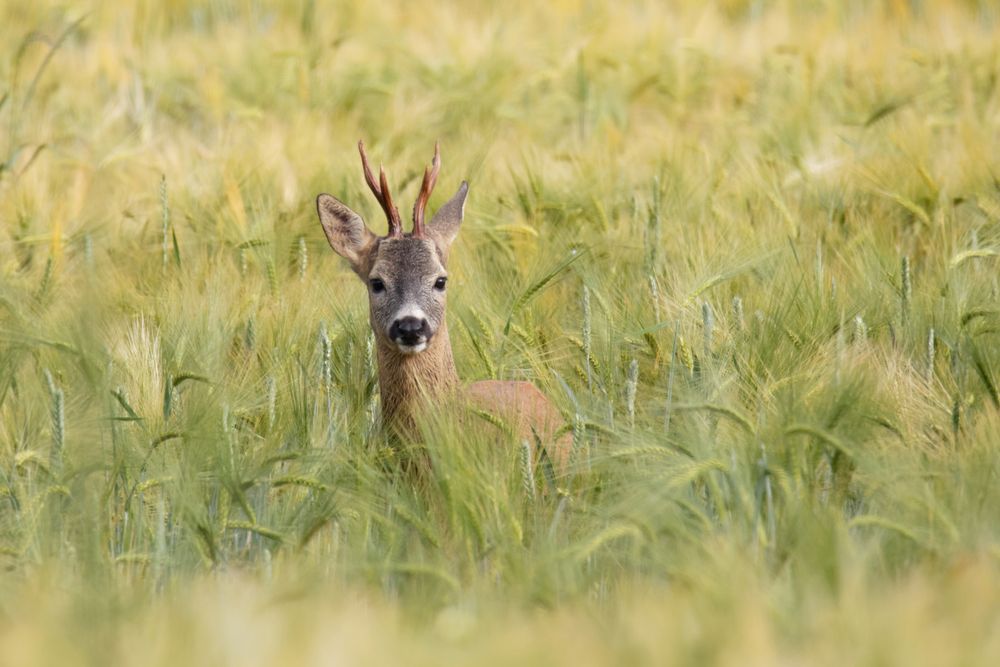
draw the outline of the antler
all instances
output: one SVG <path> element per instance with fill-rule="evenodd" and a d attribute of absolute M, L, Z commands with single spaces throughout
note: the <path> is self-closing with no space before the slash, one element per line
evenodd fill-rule
<path fill-rule="evenodd" d="M 413 230 L 412 235 L 416 237 L 422 237 L 424 234 L 424 219 L 425 209 L 431 193 L 435 185 L 440 168 L 440 154 L 438 141 L 436 142 L 434 155 L 431 167 L 425 168 L 425 172 L 420 192 L 414 206 L 413 213 Z"/>
<path fill-rule="evenodd" d="M 393 203 L 384 167 L 380 165 L 380 178 L 377 184 L 370 168 L 364 146 L 363 141 L 359 140 L 358 145 L 366 182 L 386 214 L 389 226 L 387 237 L 401 237 L 403 233 L 401 221 L 398 210 Z"/>

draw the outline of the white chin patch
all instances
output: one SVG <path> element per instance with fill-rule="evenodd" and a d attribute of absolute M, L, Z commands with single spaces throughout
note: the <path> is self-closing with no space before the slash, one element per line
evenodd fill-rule
<path fill-rule="evenodd" d="M 423 351 L 427 348 L 427 341 L 417 343 L 416 345 L 406 345 L 401 343 L 397 343 L 397 347 L 402 354 L 410 355 L 419 353 Z"/>

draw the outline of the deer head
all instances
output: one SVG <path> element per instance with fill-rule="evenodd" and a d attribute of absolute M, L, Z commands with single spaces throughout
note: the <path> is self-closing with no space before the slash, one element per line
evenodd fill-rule
<path fill-rule="evenodd" d="M 371 328 L 382 344 L 405 355 L 415 355 L 425 350 L 443 323 L 446 303 L 447 263 L 448 249 L 459 231 L 469 184 L 463 181 L 455 195 L 436 212 L 428 224 L 424 223 L 424 212 L 440 168 L 440 152 L 436 144 L 432 166 L 426 169 L 421 188 L 413 209 L 413 228 L 411 234 L 403 232 L 398 210 L 393 203 L 385 170 L 380 166 L 379 181 L 374 179 L 362 141 L 358 145 L 366 182 L 385 213 L 389 224 L 388 234 L 383 238 L 374 234 L 357 213 L 331 195 L 321 193 L 317 199 L 317 209 L 322 227 L 332 249 L 347 260 L 354 271 L 368 286 Z"/>

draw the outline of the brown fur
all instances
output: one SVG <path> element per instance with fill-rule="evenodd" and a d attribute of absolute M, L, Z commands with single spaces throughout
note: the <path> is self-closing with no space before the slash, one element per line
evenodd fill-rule
<path fill-rule="evenodd" d="M 474 408 L 488 413 L 505 421 L 519 440 L 528 442 L 536 457 L 541 453 L 535 452 L 536 440 L 542 444 L 557 471 L 564 472 L 568 466 L 572 440 L 569 434 L 554 438 L 565 423 L 562 416 L 543 393 L 530 382 L 489 380 L 462 384 L 456 373 L 447 328 L 444 324 L 424 352 L 416 355 L 403 355 L 389 344 L 380 341 L 378 348 L 378 368 L 383 417 L 386 424 L 405 435 L 413 434 L 419 412 L 424 410 L 428 401 L 434 402 L 457 392 Z"/>
<path fill-rule="evenodd" d="M 367 182 L 390 218 L 391 236 L 380 239 L 369 230 L 359 215 L 330 195 L 322 194 L 317 198 L 317 213 L 331 247 L 350 262 L 353 270 L 369 287 L 370 320 L 376 341 L 384 425 L 400 434 L 413 437 L 420 411 L 449 397 L 464 396 L 470 404 L 508 422 L 519 439 L 535 447 L 536 439 L 543 443 L 555 465 L 562 471 L 568 463 L 571 441 L 569 435 L 552 442 L 562 423 L 561 416 L 547 398 L 530 382 L 485 381 L 463 386 L 457 377 L 444 315 L 446 303 L 445 282 L 448 251 L 462 221 L 468 186 L 463 182 L 456 194 L 437 211 L 426 227 L 422 223 L 424 206 L 436 179 L 439 156 L 436 148 L 434 170 L 426 172 L 420 198 L 414 211 L 415 233 L 403 234 L 392 218 L 394 213 L 385 172 L 380 173 L 380 184 L 375 184 L 362 145 L 358 142 Z M 417 322 L 415 317 L 406 313 L 418 313 L 424 323 L 418 338 L 404 344 L 398 325 Z"/>
<path fill-rule="evenodd" d="M 568 433 L 557 439 L 556 434 L 564 425 L 563 417 L 542 392 L 531 382 L 489 380 L 472 383 L 463 388 L 471 403 L 480 409 L 490 412 L 508 421 L 521 441 L 528 441 L 534 451 L 536 435 L 557 471 L 563 472 L 567 469 L 572 445 L 572 437 Z M 537 457 L 541 452 L 534 452 Z"/>
<path fill-rule="evenodd" d="M 442 325 L 424 352 L 413 355 L 404 355 L 384 339 L 378 338 L 377 351 L 378 371 L 383 420 L 405 433 L 411 433 L 418 414 L 425 406 L 426 401 L 433 401 L 457 388 L 460 384 L 455 368 L 446 325 Z"/>

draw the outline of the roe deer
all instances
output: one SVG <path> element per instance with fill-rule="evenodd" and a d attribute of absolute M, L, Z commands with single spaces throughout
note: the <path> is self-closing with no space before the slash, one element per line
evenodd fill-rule
<path fill-rule="evenodd" d="M 445 316 L 448 251 L 460 228 L 469 184 L 463 180 L 456 194 L 425 224 L 424 213 L 440 169 L 440 151 L 436 143 L 432 166 L 425 170 L 421 189 L 414 206 L 412 233 L 403 233 L 399 212 L 393 202 L 384 168 L 380 168 L 379 181 L 373 176 L 362 141 L 358 145 L 366 182 L 388 218 L 388 234 L 383 238 L 372 233 L 358 214 L 328 193 L 317 196 L 317 210 L 323 230 L 332 249 L 347 260 L 353 270 L 368 287 L 370 322 L 377 345 L 378 376 L 384 428 L 411 435 L 416 417 L 428 403 L 442 400 L 453 394 L 467 398 L 470 404 L 512 424 L 516 435 L 534 445 L 541 441 L 557 469 L 565 469 L 572 439 L 567 435 L 552 442 L 563 421 L 559 412 L 532 383 L 525 381 L 484 381 L 463 385 L 456 374 Z"/>

